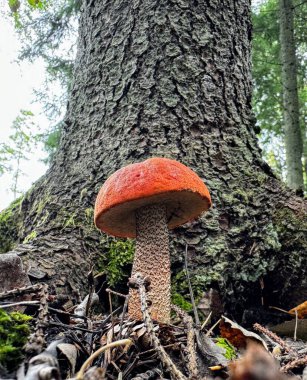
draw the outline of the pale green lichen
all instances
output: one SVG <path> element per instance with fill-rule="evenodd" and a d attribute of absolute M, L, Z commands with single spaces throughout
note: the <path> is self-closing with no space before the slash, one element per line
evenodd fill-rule
<path fill-rule="evenodd" d="M 33 231 L 27 235 L 23 241 L 23 244 L 29 243 L 30 242 L 36 238 L 37 236 L 37 232 L 35 231 Z"/>

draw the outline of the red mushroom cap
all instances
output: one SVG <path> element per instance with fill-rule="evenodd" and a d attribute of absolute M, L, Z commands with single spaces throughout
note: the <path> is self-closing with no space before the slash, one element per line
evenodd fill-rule
<path fill-rule="evenodd" d="M 103 231 L 111 235 L 121 237 L 136 237 L 135 210 L 148 205 L 161 203 L 166 205 L 167 211 L 168 228 L 172 229 L 194 219 L 211 206 L 211 200 L 209 192 L 207 188 L 200 178 L 190 169 L 177 161 L 165 158 L 152 158 L 142 162 L 129 165 L 117 171 L 110 176 L 103 185 L 96 199 L 94 218 L 96 226 Z"/>

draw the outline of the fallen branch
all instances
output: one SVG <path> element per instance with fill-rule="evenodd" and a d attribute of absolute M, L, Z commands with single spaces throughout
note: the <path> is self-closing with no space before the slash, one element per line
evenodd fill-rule
<path fill-rule="evenodd" d="M 192 317 L 187 314 L 186 312 L 175 305 L 171 305 L 171 308 L 182 318 L 183 322 L 184 325 L 187 331 L 187 352 L 188 362 L 187 364 L 189 372 L 189 379 L 197 379 L 198 377 L 198 370 L 196 354 L 195 347 L 195 333 L 193 325 L 193 321 Z"/>
<path fill-rule="evenodd" d="M 25 287 L 17 288 L 0 293 L 0 300 L 2 300 L 13 297 L 19 296 L 25 294 L 30 293 L 34 291 L 40 291 L 43 285 L 41 284 L 36 284 L 34 285 L 27 286 Z"/>

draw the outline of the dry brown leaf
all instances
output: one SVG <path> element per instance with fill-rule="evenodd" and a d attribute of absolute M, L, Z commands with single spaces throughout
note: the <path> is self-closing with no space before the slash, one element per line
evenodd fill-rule
<path fill-rule="evenodd" d="M 57 345 L 57 349 L 66 357 L 70 364 L 71 371 L 71 375 L 75 373 L 75 369 L 78 351 L 75 345 L 67 343 L 61 343 Z"/>
<path fill-rule="evenodd" d="M 303 318 L 307 317 L 307 301 L 306 301 L 295 307 L 290 310 L 289 309 L 289 313 L 295 316 L 297 311 L 298 318 L 301 319 L 305 319 Z"/>
<path fill-rule="evenodd" d="M 246 348 L 248 343 L 251 341 L 255 341 L 260 344 L 266 349 L 268 349 L 266 344 L 264 340 L 257 334 L 253 332 L 247 330 L 241 326 L 227 318 L 228 317 L 223 316 L 219 327 L 220 327 L 221 336 L 226 339 L 235 347 L 239 349 Z"/>

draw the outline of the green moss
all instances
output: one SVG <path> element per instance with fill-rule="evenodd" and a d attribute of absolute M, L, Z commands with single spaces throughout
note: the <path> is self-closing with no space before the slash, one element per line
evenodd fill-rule
<path fill-rule="evenodd" d="M 93 207 L 89 207 L 84 210 L 85 218 L 86 222 L 92 226 L 93 226 L 94 214 L 94 209 Z"/>
<path fill-rule="evenodd" d="M 190 300 L 190 295 L 188 282 L 186 276 L 185 270 L 183 270 L 178 272 L 174 277 L 173 275 L 171 280 L 172 284 L 172 302 L 177 305 L 181 307 L 185 310 L 190 311 L 192 306 L 192 304 L 187 300 Z M 206 282 L 203 276 L 200 276 L 194 273 L 190 278 L 194 297 L 196 305 L 198 304 L 199 300 L 202 296 L 204 288 Z"/>
<path fill-rule="evenodd" d="M 179 306 L 182 309 L 188 312 L 192 311 L 193 309 L 193 308 L 192 304 L 185 299 L 182 295 L 176 292 L 172 292 L 171 298 L 171 302 L 175 305 Z"/>
<path fill-rule="evenodd" d="M 23 241 L 23 245 L 24 244 L 28 243 L 33 240 L 37 237 L 37 232 L 35 231 L 33 231 L 27 235 Z"/>
<path fill-rule="evenodd" d="M 52 202 L 52 197 L 47 193 L 44 197 L 35 199 L 33 203 L 31 203 L 31 209 L 28 213 L 34 216 L 32 226 L 33 224 L 37 228 L 43 225 L 47 220 L 49 216 L 49 212 L 46 206 Z M 31 194 L 31 189 L 30 191 L 26 194 Z"/>
<path fill-rule="evenodd" d="M 216 345 L 224 349 L 225 351 L 224 355 L 226 359 L 231 360 L 235 359 L 237 356 L 236 351 L 234 347 L 227 339 L 223 338 L 219 337 L 221 338 L 217 338 L 216 343 Z"/>
<path fill-rule="evenodd" d="M 71 214 L 65 217 L 62 222 L 63 228 L 74 227 L 78 226 L 77 225 L 76 218 L 76 213 L 72 213 L 74 214 Z"/>
<path fill-rule="evenodd" d="M 4 253 L 12 249 L 16 243 L 17 239 L 18 239 L 19 221 L 20 208 L 22 203 L 23 197 L 17 199 L 12 203 L 8 208 L 0 212 L 0 253 Z"/>
<path fill-rule="evenodd" d="M 112 240 L 106 248 L 106 252 L 104 256 L 99 259 L 98 264 L 98 268 L 103 271 L 107 274 L 108 284 L 111 286 L 113 286 L 125 277 L 129 275 L 125 270 L 128 264 L 130 264 L 133 262 L 134 252 L 134 241 L 128 239 L 126 240 Z"/>
<path fill-rule="evenodd" d="M 45 198 L 40 200 L 36 207 L 36 212 L 37 214 L 41 214 L 44 210 L 47 204 L 50 200 L 50 199 L 48 196 L 46 197 Z"/>
<path fill-rule="evenodd" d="M 3 367 L 9 371 L 13 370 L 17 367 L 20 362 L 22 358 L 22 349 L 24 345 L 27 341 L 30 333 L 30 329 L 28 323 L 31 319 L 31 317 L 17 312 L 8 313 L 1 309 L 0 310 L 0 363 Z"/>

